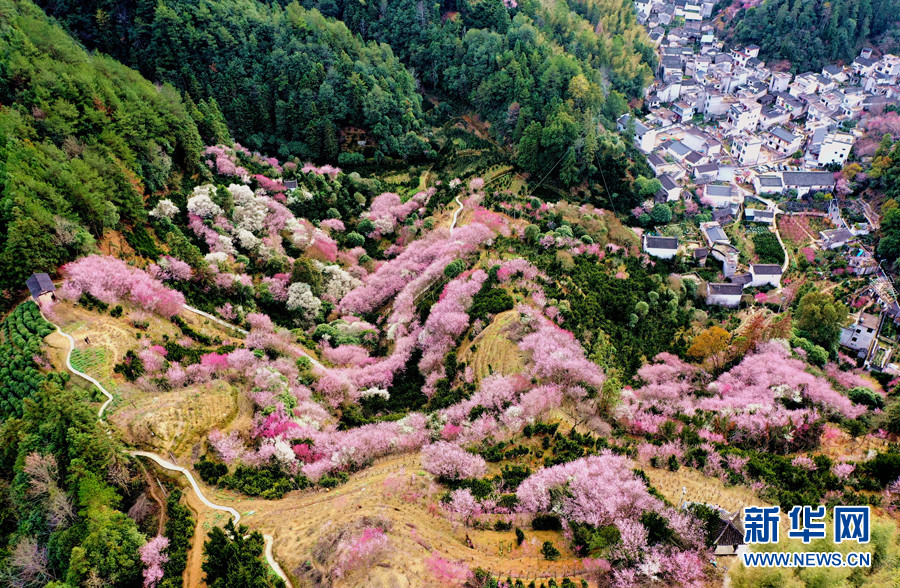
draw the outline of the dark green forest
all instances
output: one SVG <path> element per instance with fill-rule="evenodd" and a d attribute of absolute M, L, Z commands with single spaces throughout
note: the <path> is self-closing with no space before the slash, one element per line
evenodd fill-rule
<path fill-rule="evenodd" d="M 433 158 L 443 142 L 435 129 L 470 109 L 490 125 L 490 134 L 504 147 L 512 147 L 522 168 L 537 175 L 550 173 L 566 187 L 596 178 L 600 167 L 622 157 L 626 149 L 609 136 L 615 120 L 651 79 L 656 57 L 634 15 L 632 4 L 623 0 L 543 3 L 529 0 L 509 9 L 499 0 L 432 2 L 397 0 L 375 3 L 311 1 L 266 5 L 254 0 L 148 2 L 94 0 L 86 2 L 46 1 L 40 3 L 89 47 L 109 54 L 138 69 L 151 80 L 170 82 L 195 98 L 216 99 L 237 140 L 251 148 L 278 154 L 347 163 L 346 152 L 360 151 L 359 138 L 366 140 L 363 155 L 395 157 L 410 161 Z"/>
<path fill-rule="evenodd" d="M 31 271 L 52 271 L 67 261 L 93 250 L 106 231 L 116 229 L 140 252 L 154 241 L 146 229 L 145 201 L 154 194 L 184 192 L 206 177 L 206 166 L 200 165 L 203 146 L 235 138 L 263 152 L 349 165 L 435 159 L 452 138 L 446 131 L 463 113 L 482 119 L 498 157 L 515 163 L 534 178 L 561 188 L 579 187 L 625 209 L 636 198 L 633 179 L 650 173 L 640 153 L 613 131 L 614 121 L 650 78 L 655 56 L 625 1 L 541 4 L 531 1 L 509 9 L 498 0 L 476 3 L 427 5 L 404 0 L 368 7 L 362 4 L 268 5 L 252 0 L 142 2 L 43 2 L 79 38 L 83 47 L 29 2 L 1 1 L 0 26 L 0 271 L 3 289 L 18 288 Z M 117 60 L 139 68 L 149 81 Z"/>
<path fill-rule="evenodd" d="M 204 142 L 217 139 L 211 136 L 201 138 L 196 121 L 205 120 L 201 108 L 213 119 L 219 117 L 214 105 L 201 101 L 193 116 L 176 89 L 168 85 L 156 87 L 134 71 L 107 57 L 89 54 L 29 2 L 0 1 L 0 206 L 0 288 L 20 287 L 31 271 L 54 271 L 61 263 L 92 250 L 95 242 L 108 228 L 142 232 L 146 217 L 143 198 L 146 193 L 180 188 L 184 176 L 197 173 Z"/>
<path fill-rule="evenodd" d="M 766 0 L 761 6 L 739 13 L 734 23 L 734 40 L 743 43 L 757 43 L 761 49 L 761 58 L 769 60 L 788 59 L 796 71 L 815 71 L 832 62 L 841 60 L 848 63 L 854 59 L 863 45 L 887 33 L 897 33 L 897 15 L 900 5 L 897 0 Z"/>

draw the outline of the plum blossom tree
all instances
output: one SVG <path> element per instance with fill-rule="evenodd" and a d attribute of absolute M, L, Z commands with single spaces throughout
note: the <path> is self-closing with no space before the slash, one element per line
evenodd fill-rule
<path fill-rule="evenodd" d="M 438 585 L 444 587 L 455 587 L 463 586 L 473 575 L 471 571 L 462 561 L 455 562 L 442 558 L 439 553 L 435 551 L 425 561 L 426 568 L 430 571 Z"/>
<path fill-rule="evenodd" d="M 448 263 L 467 254 L 492 237 L 494 233 L 484 225 L 473 223 L 456 229 L 451 239 L 448 231 L 443 229 L 435 230 L 408 245 L 404 251 L 394 259 L 382 265 L 365 279 L 363 285 L 348 293 L 341 301 L 339 307 L 343 311 L 353 313 L 370 312 L 381 307 L 388 300 L 395 296 L 394 304 L 407 312 L 414 312 L 414 298 L 425 288 L 439 278 Z M 392 322 L 400 322 L 399 314 Z M 404 322 L 411 322 L 411 318 L 403 318 Z M 404 291 L 402 296 L 397 295 Z"/>
<path fill-rule="evenodd" d="M 558 513 L 571 522 L 584 523 L 598 527 L 613 524 L 621 528 L 621 520 L 638 519 L 645 511 L 662 511 L 662 502 L 649 494 L 645 485 L 632 471 L 632 463 L 628 459 L 605 450 L 600 455 L 583 458 L 567 463 L 540 470 L 521 483 L 517 490 L 520 512 L 536 514 Z M 566 492 L 552 492 L 553 487 Z"/>
<path fill-rule="evenodd" d="M 310 285 L 302 282 L 295 282 L 288 287 L 287 309 L 298 313 L 302 320 L 307 323 L 313 322 L 321 310 L 322 305 L 320 300 L 313 295 Z"/>
<path fill-rule="evenodd" d="M 520 349 L 531 352 L 531 359 L 533 366 L 530 370 L 532 376 L 542 378 L 551 382 L 567 385 L 573 385 L 581 383 L 600 389 L 605 379 L 601 369 L 585 357 L 583 349 L 573 334 L 562 329 L 550 321 L 527 308 L 521 309 L 521 314 L 531 322 L 537 324 L 533 332 L 525 336 L 519 344 Z"/>
<path fill-rule="evenodd" d="M 140 558 L 145 567 L 143 571 L 144 582 L 143 584 L 144 588 L 155 588 L 164 575 L 163 565 L 169 561 L 169 556 L 165 552 L 169 545 L 169 538 L 162 536 L 156 536 L 145 544 L 139 548 Z"/>
<path fill-rule="evenodd" d="M 366 527 L 357 535 L 340 542 L 336 548 L 337 554 L 336 563 L 333 569 L 334 575 L 339 578 L 349 575 L 359 570 L 367 569 L 383 558 L 391 549 L 391 540 L 380 527 Z"/>
<path fill-rule="evenodd" d="M 324 285 L 324 289 L 323 298 L 331 302 L 336 303 L 340 301 L 345 295 L 362 284 L 362 282 L 337 265 L 326 265 L 321 268 Z"/>
<path fill-rule="evenodd" d="M 422 330 L 418 338 L 418 344 L 423 350 L 423 355 L 419 365 L 420 372 L 426 377 L 427 387 L 425 393 L 430 396 L 434 389 L 432 384 L 436 378 L 429 378 L 434 374 L 438 377 L 443 376 L 443 359 L 452 347 L 456 339 L 468 328 L 470 319 L 467 313 L 474 297 L 487 279 L 487 274 L 481 270 L 477 270 L 472 275 L 451 281 L 444 289 L 438 302 L 434 304 Z"/>
<path fill-rule="evenodd" d="M 34 538 L 25 536 L 19 539 L 12 551 L 7 563 L 12 581 L 10 585 L 15 587 L 42 586 L 53 580 L 50 568 L 47 549 L 41 546 Z"/>
<path fill-rule="evenodd" d="M 193 191 L 192 195 L 187 202 L 187 209 L 189 213 L 204 219 L 215 217 L 222 214 L 223 210 L 212 200 L 211 195 L 216 188 L 211 184 L 207 184 L 200 186 L 196 186 Z"/>
<path fill-rule="evenodd" d="M 155 278 L 165 281 L 183 281 L 188 280 L 192 277 L 193 271 L 190 265 L 183 261 L 168 255 L 160 257 L 156 264 L 151 264 L 148 268 L 148 274 Z"/>
<path fill-rule="evenodd" d="M 481 456 L 467 452 L 455 444 L 444 441 L 440 441 L 423 447 L 421 455 L 423 469 L 432 474 L 446 480 L 454 480 L 466 478 L 477 478 L 486 474 L 486 462 Z"/>
<path fill-rule="evenodd" d="M 161 199 L 153 209 L 148 214 L 153 217 L 170 219 L 174 217 L 179 211 L 178 207 L 169 199 Z"/>
<path fill-rule="evenodd" d="M 483 508 L 479 502 L 468 488 L 462 488 L 453 491 L 450 496 L 450 500 L 444 506 L 445 510 L 453 520 L 462 523 L 467 527 L 475 518 L 483 513 Z"/>
<path fill-rule="evenodd" d="M 169 289 L 145 272 L 130 266 L 123 261 L 112 257 L 97 255 L 91 255 L 65 265 L 60 272 L 66 277 L 59 295 L 65 298 L 77 301 L 83 294 L 87 293 L 109 304 L 114 304 L 126 299 L 147 310 L 169 317 L 177 313 L 184 304 L 184 296 L 180 293 Z"/>
<path fill-rule="evenodd" d="M 660 355 L 655 363 L 642 367 L 637 374 L 646 384 L 635 390 L 624 389 L 618 415 L 635 430 L 656 432 L 659 425 L 679 412 L 691 416 L 700 411 L 715 416 L 719 428 L 713 432 L 728 432 L 728 441 L 747 443 L 757 446 L 772 443 L 784 449 L 784 442 L 795 445 L 806 443 L 821 415 L 833 413 L 849 418 L 855 418 L 866 411 L 866 406 L 853 404 L 847 397 L 834 390 L 828 381 L 807 372 L 805 362 L 792 358 L 786 346 L 774 341 L 758 343 L 755 351 L 747 354 L 739 364 L 707 386 L 702 373 L 673 356 Z"/>
<path fill-rule="evenodd" d="M 832 466 L 831 471 L 839 480 L 846 482 L 854 472 L 856 468 L 855 464 L 847 463 L 838 463 Z"/>

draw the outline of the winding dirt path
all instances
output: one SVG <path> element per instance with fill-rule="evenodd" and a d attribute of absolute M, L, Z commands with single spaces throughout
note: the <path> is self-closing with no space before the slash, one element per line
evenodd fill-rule
<path fill-rule="evenodd" d="M 183 309 L 203 317 L 216 323 L 221 326 L 228 328 L 240 333 L 245 336 L 249 335 L 249 332 L 241 328 L 220 319 L 206 312 L 183 303 L 182 307 Z"/>
<path fill-rule="evenodd" d="M 454 211 L 450 229 L 451 234 L 458 220 L 458 216 L 464 207 L 462 203 L 459 199 L 458 194 L 453 200 L 458 204 L 458 208 Z"/>
<path fill-rule="evenodd" d="M 135 457 L 144 457 L 150 459 L 165 469 L 178 472 L 186 476 L 194 492 L 201 502 L 208 508 L 229 513 L 234 518 L 235 526 L 239 523 L 241 516 L 237 510 L 228 506 L 217 505 L 206 498 L 190 471 L 182 467 L 167 461 L 155 454 L 143 451 L 133 451 L 129 454 Z M 65 359 L 66 366 L 69 371 L 93 384 L 107 399 L 101 406 L 98 412 L 98 419 L 103 421 L 103 414 L 114 398 L 98 380 L 74 368 L 71 363 L 71 355 L 75 347 L 74 338 L 44 316 L 45 320 L 57 329 L 55 330 L 69 341 L 69 347 Z M 288 588 L 294 588 L 285 573 L 272 556 L 273 536 L 264 534 L 266 560 L 275 573 L 284 581 Z M 204 312 L 185 305 L 187 309 L 219 323 L 247 334 L 247 332 L 213 317 Z"/>
<path fill-rule="evenodd" d="M 67 369 L 74 374 L 86 380 L 96 386 L 107 398 L 100 408 L 98 414 L 98 419 L 102 420 L 104 412 L 108 406 L 114 399 L 113 395 L 109 393 L 101 383 L 93 377 L 74 368 L 71 363 L 71 355 L 75 348 L 75 342 L 72 336 L 62 331 L 61 327 L 48 320 L 51 325 L 55 327 L 58 333 L 68 340 L 69 344 L 69 349 L 66 354 L 65 358 L 65 362 Z"/>

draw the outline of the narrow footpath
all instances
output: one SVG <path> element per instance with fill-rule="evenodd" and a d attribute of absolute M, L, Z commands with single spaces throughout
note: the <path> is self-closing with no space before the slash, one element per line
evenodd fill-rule
<path fill-rule="evenodd" d="M 149 458 L 164 469 L 180 473 L 187 477 L 189 483 L 200 501 L 210 509 L 227 512 L 233 517 L 235 525 L 239 523 L 241 516 L 237 510 L 231 507 L 216 504 L 207 499 L 190 471 L 182 467 L 172 463 L 153 453 L 142 451 L 131 451 L 130 456 Z M 73 337 L 63 331 L 60 326 L 53 323 L 44 317 L 63 336 L 69 341 L 69 348 L 65 358 L 66 367 L 69 371 L 93 384 L 107 399 L 100 408 L 98 414 L 98 419 L 103 421 L 103 414 L 114 398 L 98 380 L 74 368 L 71 363 L 71 355 L 75 348 L 75 343 Z M 272 555 L 273 537 L 269 535 L 264 535 L 265 545 L 265 557 L 268 564 L 279 578 L 284 581 L 288 588 L 293 588 L 289 579 Z M 247 332 L 219 320 L 201 311 L 185 305 L 187 309 L 246 334 Z"/>

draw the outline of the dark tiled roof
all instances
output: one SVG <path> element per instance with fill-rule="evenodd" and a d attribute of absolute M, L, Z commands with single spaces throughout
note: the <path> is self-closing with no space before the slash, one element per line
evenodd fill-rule
<path fill-rule="evenodd" d="M 774 264 L 755 264 L 751 266 L 751 273 L 759 275 L 782 275 L 782 269 L 780 265 Z"/>
<path fill-rule="evenodd" d="M 707 258 L 709 253 L 708 249 L 704 247 L 694 249 L 693 254 L 694 258 L 700 260 Z"/>
<path fill-rule="evenodd" d="M 717 208 L 712 211 L 713 220 L 719 223 L 726 223 L 734 219 L 734 214 L 730 207 L 724 207 L 722 208 Z"/>
<path fill-rule="evenodd" d="M 27 279 L 26 284 L 31 294 L 35 298 L 46 292 L 55 292 L 55 286 L 47 273 L 35 273 Z"/>
<path fill-rule="evenodd" d="M 783 141 L 790 143 L 794 141 L 797 137 L 785 129 L 781 127 L 776 127 L 771 130 L 771 134 L 775 136 Z"/>
<path fill-rule="evenodd" d="M 668 191 L 677 188 L 678 186 L 672 178 L 667 174 L 662 174 L 659 178 L 664 190 Z"/>
<path fill-rule="evenodd" d="M 775 214 L 773 211 L 763 210 L 749 210 L 751 214 L 747 215 L 754 220 L 770 220 L 774 219 Z"/>
<path fill-rule="evenodd" d="M 678 239 L 674 237 L 646 236 L 646 248 L 661 249 L 667 249 L 674 250 L 678 248 Z"/>
<path fill-rule="evenodd" d="M 823 238 L 832 242 L 842 242 L 851 240 L 854 236 L 848 229 L 834 229 L 832 230 L 821 231 Z"/>
<path fill-rule="evenodd" d="M 729 240 L 727 236 L 721 227 L 716 226 L 706 228 L 706 232 L 710 240 L 714 242 L 723 241 L 727 242 Z"/>
<path fill-rule="evenodd" d="M 814 187 L 817 186 L 829 186 L 834 184 L 834 174 L 831 172 L 821 172 L 809 171 L 795 172 L 791 171 L 789 172 L 783 172 L 783 179 L 786 186 Z"/>
<path fill-rule="evenodd" d="M 761 187 L 783 187 L 783 183 L 781 178 L 776 175 L 759 175 L 759 183 Z"/>
<path fill-rule="evenodd" d="M 737 284 L 743 286 L 750 283 L 752 280 L 752 276 L 748 273 L 741 274 L 735 275 L 730 278 L 733 284 Z"/>
<path fill-rule="evenodd" d="M 647 158 L 648 162 L 653 166 L 661 166 L 666 164 L 665 160 L 656 153 L 651 153 Z"/>
<path fill-rule="evenodd" d="M 715 541 L 717 546 L 727 546 L 744 545 L 744 533 L 739 530 L 731 521 L 720 519 L 718 523 L 718 534 Z"/>
<path fill-rule="evenodd" d="M 703 159 L 703 155 L 695 151 L 691 151 L 685 159 L 687 162 L 695 164 Z"/>
<path fill-rule="evenodd" d="M 728 197 L 732 196 L 731 185 L 724 185 L 710 184 L 705 187 L 705 192 L 707 196 Z"/>
<path fill-rule="evenodd" d="M 295 180 L 285 180 L 284 183 L 284 187 L 287 189 L 296 189 L 298 186 L 298 182 Z"/>
<path fill-rule="evenodd" d="M 727 283 L 708 283 L 708 291 L 709 295 L 741 295 L 743 290 L 741 284 Z"/>

